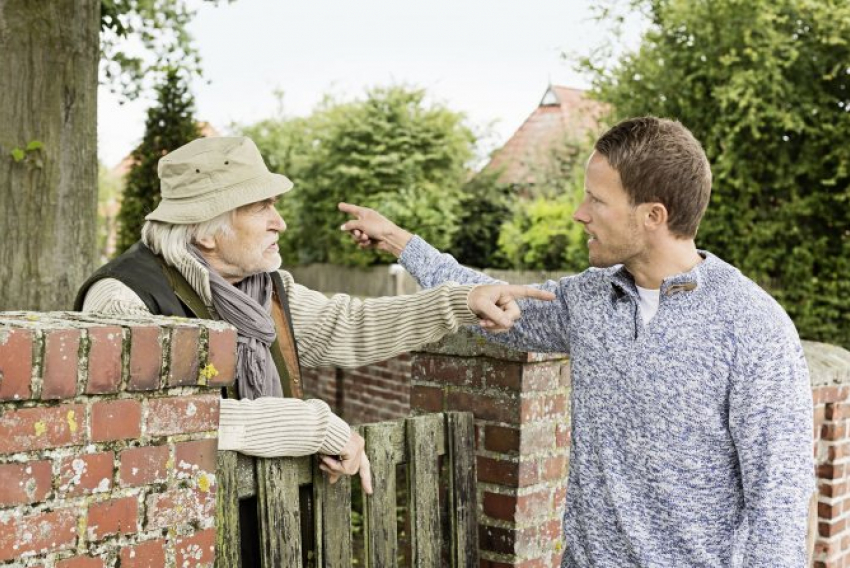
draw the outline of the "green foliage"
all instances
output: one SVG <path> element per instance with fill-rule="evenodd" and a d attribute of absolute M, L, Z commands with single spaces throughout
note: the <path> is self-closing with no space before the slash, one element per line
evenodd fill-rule
<path fill-rule="evenodd" d="M 109 84 L 112 92 L 118 92 L 131 99 L 136 98 L 148 85 L 163 81 L 169 70 L 179 69 L 186 75 L 201 74 L 200 56 L 186 27 L 195 15 L 195 10 L 190 9 L 185 0 L 101 0 L 101 72 L 105 83 Z M 203 0 L 217 5 L 221 0 Z"/>
<path fill-rule="evenodd" d="M 714 169 L 713 196 L 697 243 L 721 256 L 771 291 L 793 318 L 803 337 L 850 346 L 850 135 L 850 3 L 841 0 L 636 0 L 632 4 L 646 13 L 652 24 L 638 49 L 613 66 L 592 57 L 583 63 L 594 74 L 599 98 L 613 104 L 619 117 L 649 114 L 678 118 L 703 142 Z"/>
<path fill-rule="evenodd" d="M 498 240 L 499 249 L 512 268 L 521 269 L 558 270 L 577 273 L 587 267 L 588 261 L 585 235 L 581 225 L 572 219 L 573 214 L 581 202 L 584 190 L 584 161 L 591 152 L 591 142 L 566 139 L 550 151 L 548 158 L 531 170 L 535 182 L 523 191 L 527 196 L 516 201 L 513 216 L 502 225 Z"/>
<path fill-rule="evenodd" d="M 148 111 L 145 133 L 142 142 L 131 154 L 133 163 L 127 177 L 121 208 L 118 218 L 120 226 L 117 251 L 122 252 L 139 239 L 144 216 L 154 210 L 161 200 L 157 170 L 158 160 L 169 152 L 199 137 L 200 133 L 194 117 L 194 100 L 182 75 L 175 69 L 167 73 L 164 83 L 157 87 L 157 104 Z"/>
<path fill-rule="evenodd" d="M 463 186 L 460 204 L 459 225 L 452 244 L 449 250 L 460 263 L 471 266 L 493 268 L 508 268 L 509 266 L 498 246 L 499 234 L 503 223 L 511 217 L 516 190 L 509 184 L 499 183 L 499 171 L 483 170 Z"/>
<path fill-rule="evenodd" d="M 271 168 L 285 174 L 295 182 L 295 189 L 281 200 L 281 211 L 290 226 L 280 243 L 287 263 L 329 262 L 346 265 L 368 265 L 387 261 L 380 253 L 359 251 L 338 228 L 345 218 L 337 209 L 337 202 L 344 201 L 376 208 L 400 224 L 441 247 L 449 246 L 457 230 L 462 187 L 466 173 L 465 163 L 472 158 L 473 135 L 463 123 L 463 116 L 438 104 L 426 105 L 424 90 L 396 86 L 371 90 L 364 99 L 347 102 L 327 98 L 310 117 L 303 119 L 280 118 L 259 123 L 241 130 L 256 141 Z"/>

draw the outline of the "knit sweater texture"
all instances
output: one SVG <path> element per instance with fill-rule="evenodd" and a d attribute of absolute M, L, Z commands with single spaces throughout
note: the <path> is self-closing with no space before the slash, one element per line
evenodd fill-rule
<path fill-rule="evenodd" d="M 295 283 L 291 274 L 281 269 L 280 273 L 285 287 L 301 363 L 305 367 L 333 366 L 356 367 L 387 359 L 434 341 L 466 324 L 477 323 L 477 318 L 468 307 L 468 295 L 473 286 L 445 285 L 413 295 L 361 300 L 341 293 L 330 297 Z M 350 437 L 350 428 L 321 401 L 277 398 L 264 398 L 253 401 L 222 400 L 219 422 L 219 448 L 262 457 L 306 455 L 314 453 L 338 454 Z M 142 315 L 150 313 L 143 301 L 127 286 L 115 279 L 98 280 L 89 290 L 84 301 L 83 311 L 113 314 Z M 176 266 L 213 314 L 208 271 L 187 252 L 178 258 Z"/>
<path fill-rule="evenodd" d="M 566 546 L 562 566 L 573 568 L 803 568 L 806 564 L 805 543 L 808 501 L 814 489 L 812 437 L 812 399 L 807 367 L 796 329 L 779 304 L 739 271 L 712 254 L 700 250 L 704 260 L 691 271 L 664 280 L 657 314 L 646 326 L 642 321 L 634 278 L 621 266 L 587 271 L 535 286 L 556 293 L 556 302 L 521 301 L 522 317 L 508 333 L 487 335 L 490 340 L 528 351 L 569 352 L 572 382 L 571 405 L 572 440 L 564 528 Z M 461 266 L 450 256 L 440 253 L 415 236 L 403 251 L 399 262 L 426 288 L 449 280 L 467 284 L 495 282 L 492 278 Z"/>

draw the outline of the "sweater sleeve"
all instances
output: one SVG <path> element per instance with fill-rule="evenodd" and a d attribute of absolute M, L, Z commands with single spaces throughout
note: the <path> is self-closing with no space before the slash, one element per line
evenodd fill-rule
<path fill-rule="evenodd" d="M 85 297 L 82 312 L 94 312 L 119 315 L 150 315 L 150 311 L 138 295 L 131 289 L 117 279 L 105 278 L 94 283 L 88 291 Z"/>
<path fill-rule="evenodd" d="M 337 294 L 330 298 L 321 293 L 296 284 L 289 273 L 280 271 L 287 291 L 294 330 L 302 364 L 307 367 L 330 365 L 342 367 L 355 367 L 387 359 L 439 339 L 465 325 L 477 323 L 477 318 L 468 306 L 468 296 L 473 286 L 460 286 L 450 283 L 414 295 L 374 298 L 362 300 L 343 294 Z"/>
<path fill-rule="evenodd" d="M 304 401 L 298 399 L 265 397 L 253 400 L 222 399 L 221 404 L 219 426 L 219 450 L 232 450 L 249 455 L 263 457 L 299 456 L 317 453 L 332 455 L 339 454 L 351 435 L 350 427 L 330 411 L 328 404 L 316 399 Z"/>
<path fill-rule="evenodd" d="M 739 347 L 739 363 L 729 397 L 729 426 L 738 454 L 749 533 L 744 566 L 755 568 L 799 567 L 805 565 L 807 520 L 810 496 L 815 488 L 811 437 L 813 417 L 811 389 L 806 361 L 799 341 L 790 321 L 785 326 L 777 326 L 766 334 L 754 326 L 746 330 L 746 338 Z"/>

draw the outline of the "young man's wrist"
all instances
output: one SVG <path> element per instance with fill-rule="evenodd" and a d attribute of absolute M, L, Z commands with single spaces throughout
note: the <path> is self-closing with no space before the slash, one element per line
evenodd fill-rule
<path fill-rule="evenodd" d="M 403 229 L 399 228 L 388 236 L 386 240 L 392 254 L 397 258 L 399 258 L 409 242 L 413 238 L 413 234 Z"/>

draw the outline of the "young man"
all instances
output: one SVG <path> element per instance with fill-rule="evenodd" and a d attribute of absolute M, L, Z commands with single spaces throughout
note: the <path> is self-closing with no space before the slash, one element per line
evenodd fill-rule
<path fill-rule="evenodd" d="M 372 492 L 363 440 L 320 401 L 301 401 L 300 365 L 355 367 L 382 360 L 432 341 L 480 318 L 499 326 L 510 327 L 519 314 L 515 297 L 555 298 L 550 293 L 519 286 L 470 286 L 446 285 L 419 294 L 362 301 L 340 294 L 331 298 L 296 284 L 290 274 L 282 270 L 277 240 L 287 226 L 275 208 L 275 200 L 294 186 L 285 176 L 269 173 L 255 144 L 246 137 L 198 139 L 164 156 L 158 165 L 163 201 L 146 218 L 141 241 L 93 274 L 78 292 L 75 309 L 114 314 L 152 314 L 225 320 L 237 328 L 236 397 L 221 401 L 219 448 L 260 456 L 326 454 L 320 466 L 335 480 L 339 475 L 360 473 L 365 492 Z M 257 566 L 257 547 L 243 544 L 243 565 Z M 241 509 L 243 530 L 258 518 L 249 503 Z"/>
<path fill-rule="evenodd" d="M 586 168 L 586 197 L 573 216 L 587 231 L 591 270 L 540 285 L 558 297 L 554 303 L 523 305 L 523 317 L 507 332 L 489 338 L 525 350 L 570 352 L 572 376 L 572 443 L 564 529 L 566 544 L 563 567 L 690 567 L 803 568 L 806 564 L 807 505 L 814 489 L 812 446 L 812 400 L 807 368 L 794 324 L 770 296 L 719 257 L 695 247 L 697 228 L 709 201 L 711 181 L 710 165 L 698 141 L 679 122 L 649 117 L 625 120 L 599 138 Z M 340 203 L 340 209 L 357 217 L 343 225 L 363 248 L 372 246 L 394 253 L 425 288 L 452 281 L 468 284 L 494 282 L 491 278 L 467 268 L 368 209 Z"/>

